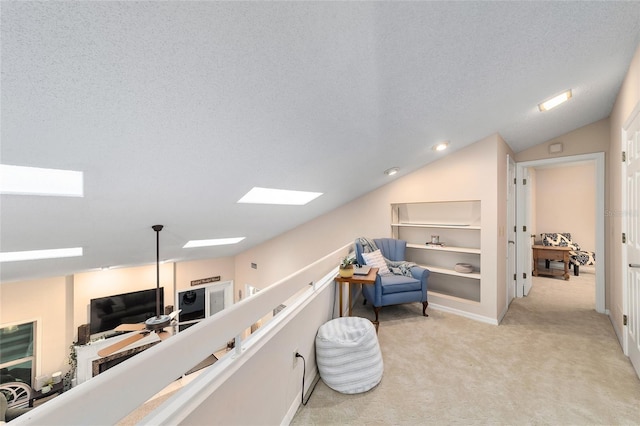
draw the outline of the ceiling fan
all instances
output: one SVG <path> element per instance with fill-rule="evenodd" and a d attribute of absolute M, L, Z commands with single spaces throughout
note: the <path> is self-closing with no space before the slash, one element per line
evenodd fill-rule
<path fill-rule="evenodd" d="M 168 315 L 161 314 L 160 298 L 159 259 L 159 232 L 163 229 L 163 225 L 155 225 L 151 227 L 156 233 L 156 274 L 157 278 L 156 283 L 156 316 L 147 319 L 144 323 L 130 324 L 121 324 L 113 330 L 126 332 L 133 331 L 139 331 L 117 342 L 98 351 L 97 354 L 102 357 L 110 355 L 128 346 L 145 337 L 151 332 L 155 332 L 162 341 L 171 336 L 171 333 L 165 330 L 174 320 L 180 311 L 174 311 Z"/>

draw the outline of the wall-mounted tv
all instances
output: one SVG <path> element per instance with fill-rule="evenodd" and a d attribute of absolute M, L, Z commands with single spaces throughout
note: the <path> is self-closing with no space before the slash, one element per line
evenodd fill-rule
<path fill-rule="evenodd" d="M 94 334 L 112 330 L 119 325 L 124 323 L 128 324 L 141 323 L 150 318 L 156 316 L 156 288 L 139 291 L 92 299 L 90 300 L 90 333 Z M 164 288 L 160 287 L 160 313 L 164 314 Z"/>

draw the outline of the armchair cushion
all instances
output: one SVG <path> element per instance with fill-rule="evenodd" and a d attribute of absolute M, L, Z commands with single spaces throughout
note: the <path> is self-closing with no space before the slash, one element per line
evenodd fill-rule
<path fill-rule="evenodd" d="M 388 268 L 385 260 L 380 250 L 379 249 L 375 251 L 368 253 L 362 253 L 362 256 L 366 264 L 379 269 L 378 273 L 381 275 L 391 274 Z"/>
<path fill-rule="evenodd" d="M 401 275 L 388 274 L 380 277 L 382 288 L 382 295 L 401 292 L 414 291 L 421 291 L 421 283 L 419 280 Z"/>

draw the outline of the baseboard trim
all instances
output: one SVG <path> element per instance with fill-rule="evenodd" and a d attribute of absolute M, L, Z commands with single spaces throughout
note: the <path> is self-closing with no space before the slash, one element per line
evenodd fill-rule
<path fill-rule="evenodd" d="M 285 416 L 282 420 L 280 424 L 282 426 L 287 426 L 291 423 L 295 416 L 298 410 L 301 405 L 300 401 L 301 399 L 301 391 L 296 394 L 296 395 Z"/>
<path fill-rule="evenodd" d="M 495 319 L 476 314 L 445 306 L 433 303 L 429 303 L 429 308 L 431 308 L 445 312 L 451 313 L 460 316 L 464 317 L 481 322 L 493 325 L 498 325 L 499 323 L 497 319 Z"/>
<path fill-rule="evenodd" d="M 607 309 L 606 308 L 605 313 L 607 315 L 616 335 L 619 344 L 625 356 L 628 356 L 624 343 L 624 335 L 622 331 L 617 327 L 616 321 L 614 321 L 610 311 L 611 310 Z"/>
<path fill-rule="evenodd" d="M 318 382 L 321 378 L 317 369 L 310 383 L 305 390 L 305 396 L 301 398 L 301 392 L 297 393 L 295 398 L 292 403 L 281 423 L 281 426 L 288 426 L 293 420 L 297 412 L 302 405 L 301 400 L 306 400 L 307 402 L 316 386 Z"/>
<path fill-rule="evenodd" d="M 509 307 L 507 307 L 509 306 L 505 307 L 499 316 L 497 320 L 497 323 L 500 324 L 506 315 L 508 311 Z"/>

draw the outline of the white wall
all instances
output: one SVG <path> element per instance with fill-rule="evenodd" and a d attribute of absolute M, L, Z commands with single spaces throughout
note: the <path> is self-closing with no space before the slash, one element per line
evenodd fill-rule
<path fill-rule="evenodd" d="M 207 278 L 219 276 L 221 282 L 234 280 L 234 270 L 235 260 L 231 257 L 226 257 L 222 258 L 218 258 L 201 260 L 175 263 L 175 279 L 176 291 L 181 291 L 191 287 L 191 281 Z"/>
<path fill-rule="evenodd" d="M 595 189 L 596 179 L 595 163 L 591 163 L 547 168 L 538 168 L 536 175 L 536 191 L 535 218 L 536 239 L 540 239 L 540 233 L 563 232 L 570 232 L 573 240 L 579 244 L 584 250 L 595 251 L 595 246 Z"/>
<path fill-rule="evenodd" d="M 306 370 L 305 385 L 308 391 L 316 374 L 315 345 L 315 336 L 318 329 L 323 323 L 331 319 L 335 293 L 332 285 L 321 290 L 313 301 L 302 309 L 292 321 L 288 321 L 281 330 L 270 334 L 261 347 L 234 373 L 209 395 L 181 424 L 190 425 L 218 424 L 223 425 L 239 424 L 250 425 L 279 425 L 287 413 L 291 411 L 292 403 L 297 404 L 300 400 L 302 391 L 303 361 L 299 360 L 294 366 L 293 354 L 296 349 L 306 359 Z"/>
<path fill-rule="evenodd" d="M 521 162 L 544 159 L 579 155 L 588 153 L 605 152 L 609 151 L 610 130 L 609 119 L 605 118 L 567 133 L 558 137 L 519 152 L 515 156 L 516 162 Z M 556 154 L 549 154 L 549 145 L 560 143 L 563 145 L 563 151 Z"/>
<path fill-rule="evenodd" d="M 391 204 L 409 202 L 470 200 L 482 200 L 482 226 L 481 247 L 484 254 L 481 260 L 482 282 L 481 303 L 447 300 L 436 297 L 429 298 L 430 303 L 440 304 L 467 311 L 477 316 L 496 321 L 506 301 L 506 276 L 504 272 L 506 252 L 506 154 L 511 151 L 498 135 L 492 135 L 476 143 L 454 152 L 407 175 L 394 179 L 387 184 L 335 210 L 236 256 L 236 286 L 242 286 L 246 283 L 261 287 L 303 266 L 312 259 L 363 236 L 374 238 L 391 236 Z M 250 267 L 251 261 L 258 264 L 258 270 Z M 381 315 L 384 319 L 384 308 Z"/>
<path fill-rule="evenodd" d="M 37 342 L 35 347 L 37 362 L 35 376 L 52 373 L 56 371 L 65 371 L 67 364 L 68 349 L 71 341 L 67 340 L 69 328 L 67 312 L 73 312 L 72 302 L 67 296 L 72 293 L 72 285 L 69 285 L 69 279 L 64 277 L 55 277 L 47 279 L 12 283 L 3 283 L 0 287 L 0 324 L 6 325 L 10 324 L 37 321 L 36 330 Z"/>

